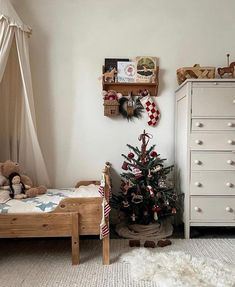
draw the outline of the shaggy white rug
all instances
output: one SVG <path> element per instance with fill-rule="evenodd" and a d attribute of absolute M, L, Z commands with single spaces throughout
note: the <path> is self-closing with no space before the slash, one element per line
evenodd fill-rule
<path fill-rule="evenodd" d="M 151 251 L 145 248 L 139 248 L 122 255 L 121 260 L 130 264 L 132 278 L 138 280 L 155 281 L 159 287 L 235 287 L 235 271 L 234 266 L 229 266 L 217 260 L 213 260 L 208 258 L 200 258 L 194 257 L 181 251 L 159 252 L 159 248 L 158 250 Z"/>

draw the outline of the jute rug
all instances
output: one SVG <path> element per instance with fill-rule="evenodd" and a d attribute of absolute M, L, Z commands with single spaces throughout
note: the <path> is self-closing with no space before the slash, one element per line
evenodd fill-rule
<path fill-rule="evenodd" d="M 102 243 L 98 240 L 81 240 L 81 264 L 78 266 L 71 266 L 70 240 L 62 238 L 60 239 L 25 239 L 11 240 L 1 239 L 0 258 L 0 287 L 56 287 L 60 286 L 69 287 L 158 287 L 157 282 L 145 281 L 137 281 L 132 278 L 130 264 L 121 262 L 121 256 L 133 250 L 138 250 L 138 248 L 131 249 L 128 244 L 128 240 L 115 239 L 111 240 L 111 265 L 107 266 L 102 266 Z M 189 240 L 179 239 L 172 239 L 172 245 L 162 248 L 157 248 L 151 251 L 158 252 L 181 251 L 187 254 L 200 258 L 207 257 L 213 259 L 217 259 L 226 264 L 235 264 L 235 239 L 193 239 Z"/>
<path fill-rule="evenodd" d="M 119 236 L 123 238 L 134 239 L 150 239 L 155 238 L 156 240 L 159 239 L 165 238 L 171 236 L 173 232 L 173 227 L 170 219 L 164 219 L 166 220 L 162 220 L 161 224 L 157 223 L 146 225 L 133 224 L 128 226 L 128 225 L 121 223 L 116 225 L 116 229 L 115 230 Z"/>

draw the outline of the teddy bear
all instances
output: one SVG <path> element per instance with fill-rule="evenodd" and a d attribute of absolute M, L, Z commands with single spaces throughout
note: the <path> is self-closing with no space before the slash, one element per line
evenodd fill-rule
<path fill-rule="evenodd" d="M 26 197 L 34 197 L 38 195 L 46 193 L 47 190 L 45 186 L 33 187 L 32 180 L 26 175 L 21 174 L 20 171 L 20 165 L 17 163 L 10 160 L 8 160 L 3 163 L 0 163 L 0 186 L 7 185 L 9 185 L 9 176 L 13 173 L 18 173 L 20 176 L 21 181 L 24 185 L 29 187 L 25 192 Z"/>

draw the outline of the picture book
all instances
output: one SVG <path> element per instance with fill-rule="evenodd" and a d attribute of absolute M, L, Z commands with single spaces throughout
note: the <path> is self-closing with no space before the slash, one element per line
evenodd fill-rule
<path fill-rule="evenodd" d="M 144 57 L 136 57 L 135 66 L 136 64 L 136 74 L 135 81 L 138 82 L 152 83 L 156 83 L 157 79 L 157 73 L 158 69 L 157 64 L 157 57 L 148 57 L 142 56 Z"/>
<path fill-rule="evenodd" d="M 120 82 L 134 82 L 135 80 L 136 73 L 135 62 L 130 61 L 128 62 L 118 61 L 117 66 L 117 81 Z"/>

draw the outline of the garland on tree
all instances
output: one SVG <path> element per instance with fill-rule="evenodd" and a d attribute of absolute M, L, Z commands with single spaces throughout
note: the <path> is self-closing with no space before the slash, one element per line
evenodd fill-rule
<path fill-rule="evenodd" d="M 125 171 L 121 175 L 122 180 L 121 189 L 122 193 L 118 196 L 114 196 L 112 202 L 114 207 L 118 208 L 126 214 L 129 221 L 133 223 L 146 224 L 157 221 L 163 217 L 172 215 L 176 213 L 176 205 L 177 197 L 171 182 L 167 180 L 167 175 L 173 170 L 173 166 L 164 167 L 164 161 L 167 159 L 161 159 L 159 154 L 155 150 L 155 144 L 148 149 L 147 146 L 152 136 L 144 131 L 139 137 L 139 141 L 141 141 L 141 149 L 127 144 L 127 146 L 130 150 L 127 156 L 123 154 L 122 155 L 125 159 L 121 168 Z"/>

